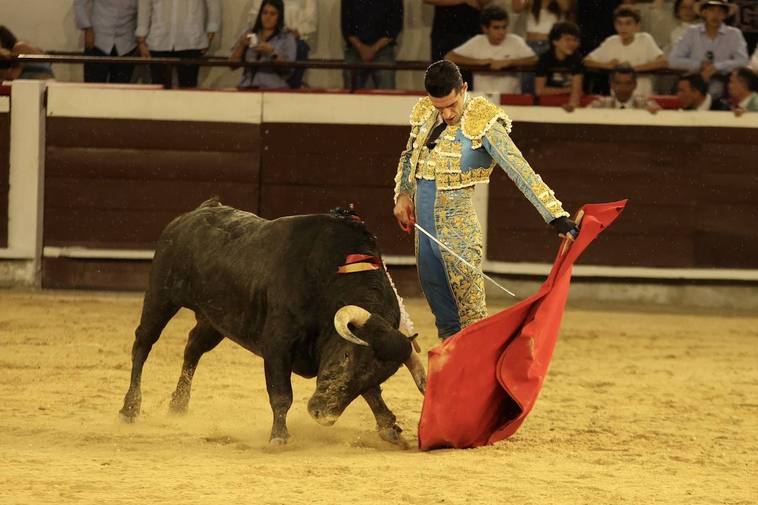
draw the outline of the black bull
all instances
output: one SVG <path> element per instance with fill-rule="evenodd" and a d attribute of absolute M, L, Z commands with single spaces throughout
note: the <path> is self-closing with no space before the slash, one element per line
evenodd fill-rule
<path fill-rule="evenodd" d="M 270 442 L 281 445 L 289 438 L 285 419 L 292 402 L 291 372 L 306 377 L 317 377 L 316 390 L 308 404 L 309 414 L 322 424 L 331 425 L 353 400 L 361 394 L 372 410 L 381 438 L 399 444 L 404 443 L 394 416 L 382 399 L 380 385 L 405 363 L 422 393 L 426 374 L 407 337 L 398 330 L 400 315 L 398 300 L 383 268 L 344 274 L 337 271 L 349 255 L 358 254 L 380 257 L 375 238 L 360 221 L 334 215 L 307 215 L 268 220 L 209 200 L 194 210 L 175 219 L 165 228 L 158 242 L 133 348 L 131 380 L 120 414 L 128 421 L 138 416 L 141 403 L 140 381 L 144 362 L 168 321 L 184 306 L 195 312 L 196 324 L 189 334 L 180 377 L 170 405 L 171 411 L 181 413 L 187 411 L 192 379 L 201 356 L 215 347 L 226 337 L 263 358 L 266 382 L 273 417 Z"/>

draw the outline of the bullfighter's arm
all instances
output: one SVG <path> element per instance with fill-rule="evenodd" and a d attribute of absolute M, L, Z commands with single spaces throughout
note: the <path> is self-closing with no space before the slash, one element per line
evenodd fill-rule
<path fill-rule="evenodd" d="M 531 167 L 510 137 L 504 119 L 498 119 L 487 131 L 482 139 L 482 145 L 494 160 L 506 173 L 518 188 L 537 210 L 546 222 L 549 223 L 560 217 L 570 216 L 562 207 L 561 203 L 555 196 L 553 191 Z"/>
<path fill-rule="evenodd" d="M 411 174 L 411 157 L 413 149 L 413 144 L 417 128 L 413 127 L 405 149 L 401 154 L 395 178 L 394 200 L 396 204 L 400 195 L 404 194 L 413 200 L 415 196 L 415 192 L 416 188 L 415 179 Z"/>

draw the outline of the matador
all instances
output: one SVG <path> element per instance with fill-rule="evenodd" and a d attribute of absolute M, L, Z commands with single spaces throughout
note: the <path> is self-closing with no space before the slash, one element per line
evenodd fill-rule
<path fill-rule="evenodd" d="M 425 84 L 428 95 L 417 102 L 410 115 L 411 132 L 406 148 L 401 154 L 395 179 L 395 215 L 401 227 L 408 232 L 416 223 L 477 268 L 482 269 L 482 230 L 473 203 L 474 185 L 487 182 L 495 166 L 500 166 L 546 222 L 554 226 L 561 236 L 576 237 L 578 229 L 550 188 L 531 167 L 510 137 L 511 121 L 501 108 L 482 97 L 471 97 L 456 65 L 443 59 L 431 65 L 426 71 Z M 417 266 L 422 289 L 433 313 L 440 338 L 444 339 L 487 316 L 484 282 L 482 276 L 440 247 L 426 235 L 416 232 L 415 243 Z"/>

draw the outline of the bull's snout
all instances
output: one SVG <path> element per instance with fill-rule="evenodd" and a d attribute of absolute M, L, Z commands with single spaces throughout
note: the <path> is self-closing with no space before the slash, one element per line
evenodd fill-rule
<path fill-rule="evenodd" d="M 308 402 L 308 411 L 312 418 L 320 424 L 324 426 L 331 426 L 338 420 L 338 416 L 328 411 L 323 402 L 319 401 L 314 397 Z"/>

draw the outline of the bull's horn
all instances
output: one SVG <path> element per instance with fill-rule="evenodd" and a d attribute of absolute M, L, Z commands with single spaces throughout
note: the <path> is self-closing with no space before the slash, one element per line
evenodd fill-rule
<path fill-rule="evenodd" d="M 409 370 L 418 388 L 422 395 L 425 393 L 426 381 L 427 381 L 426 372 L 418 354 L 414 352 L 411 352 L 410 356 L 404 363 Z"/>
<path fill-rule="evenodd" d="M 349 324 L 360 327 L 364 325 L 370 317 L 371 313 L 361 307 L 353 305 L 348 305 L 341 308 L 335 313 L 334 320 L 334 326 L 339 335 L 346 340 L 358 345 L 369 346 L 369 344 L 355 335 L 349 328 Z"/>

